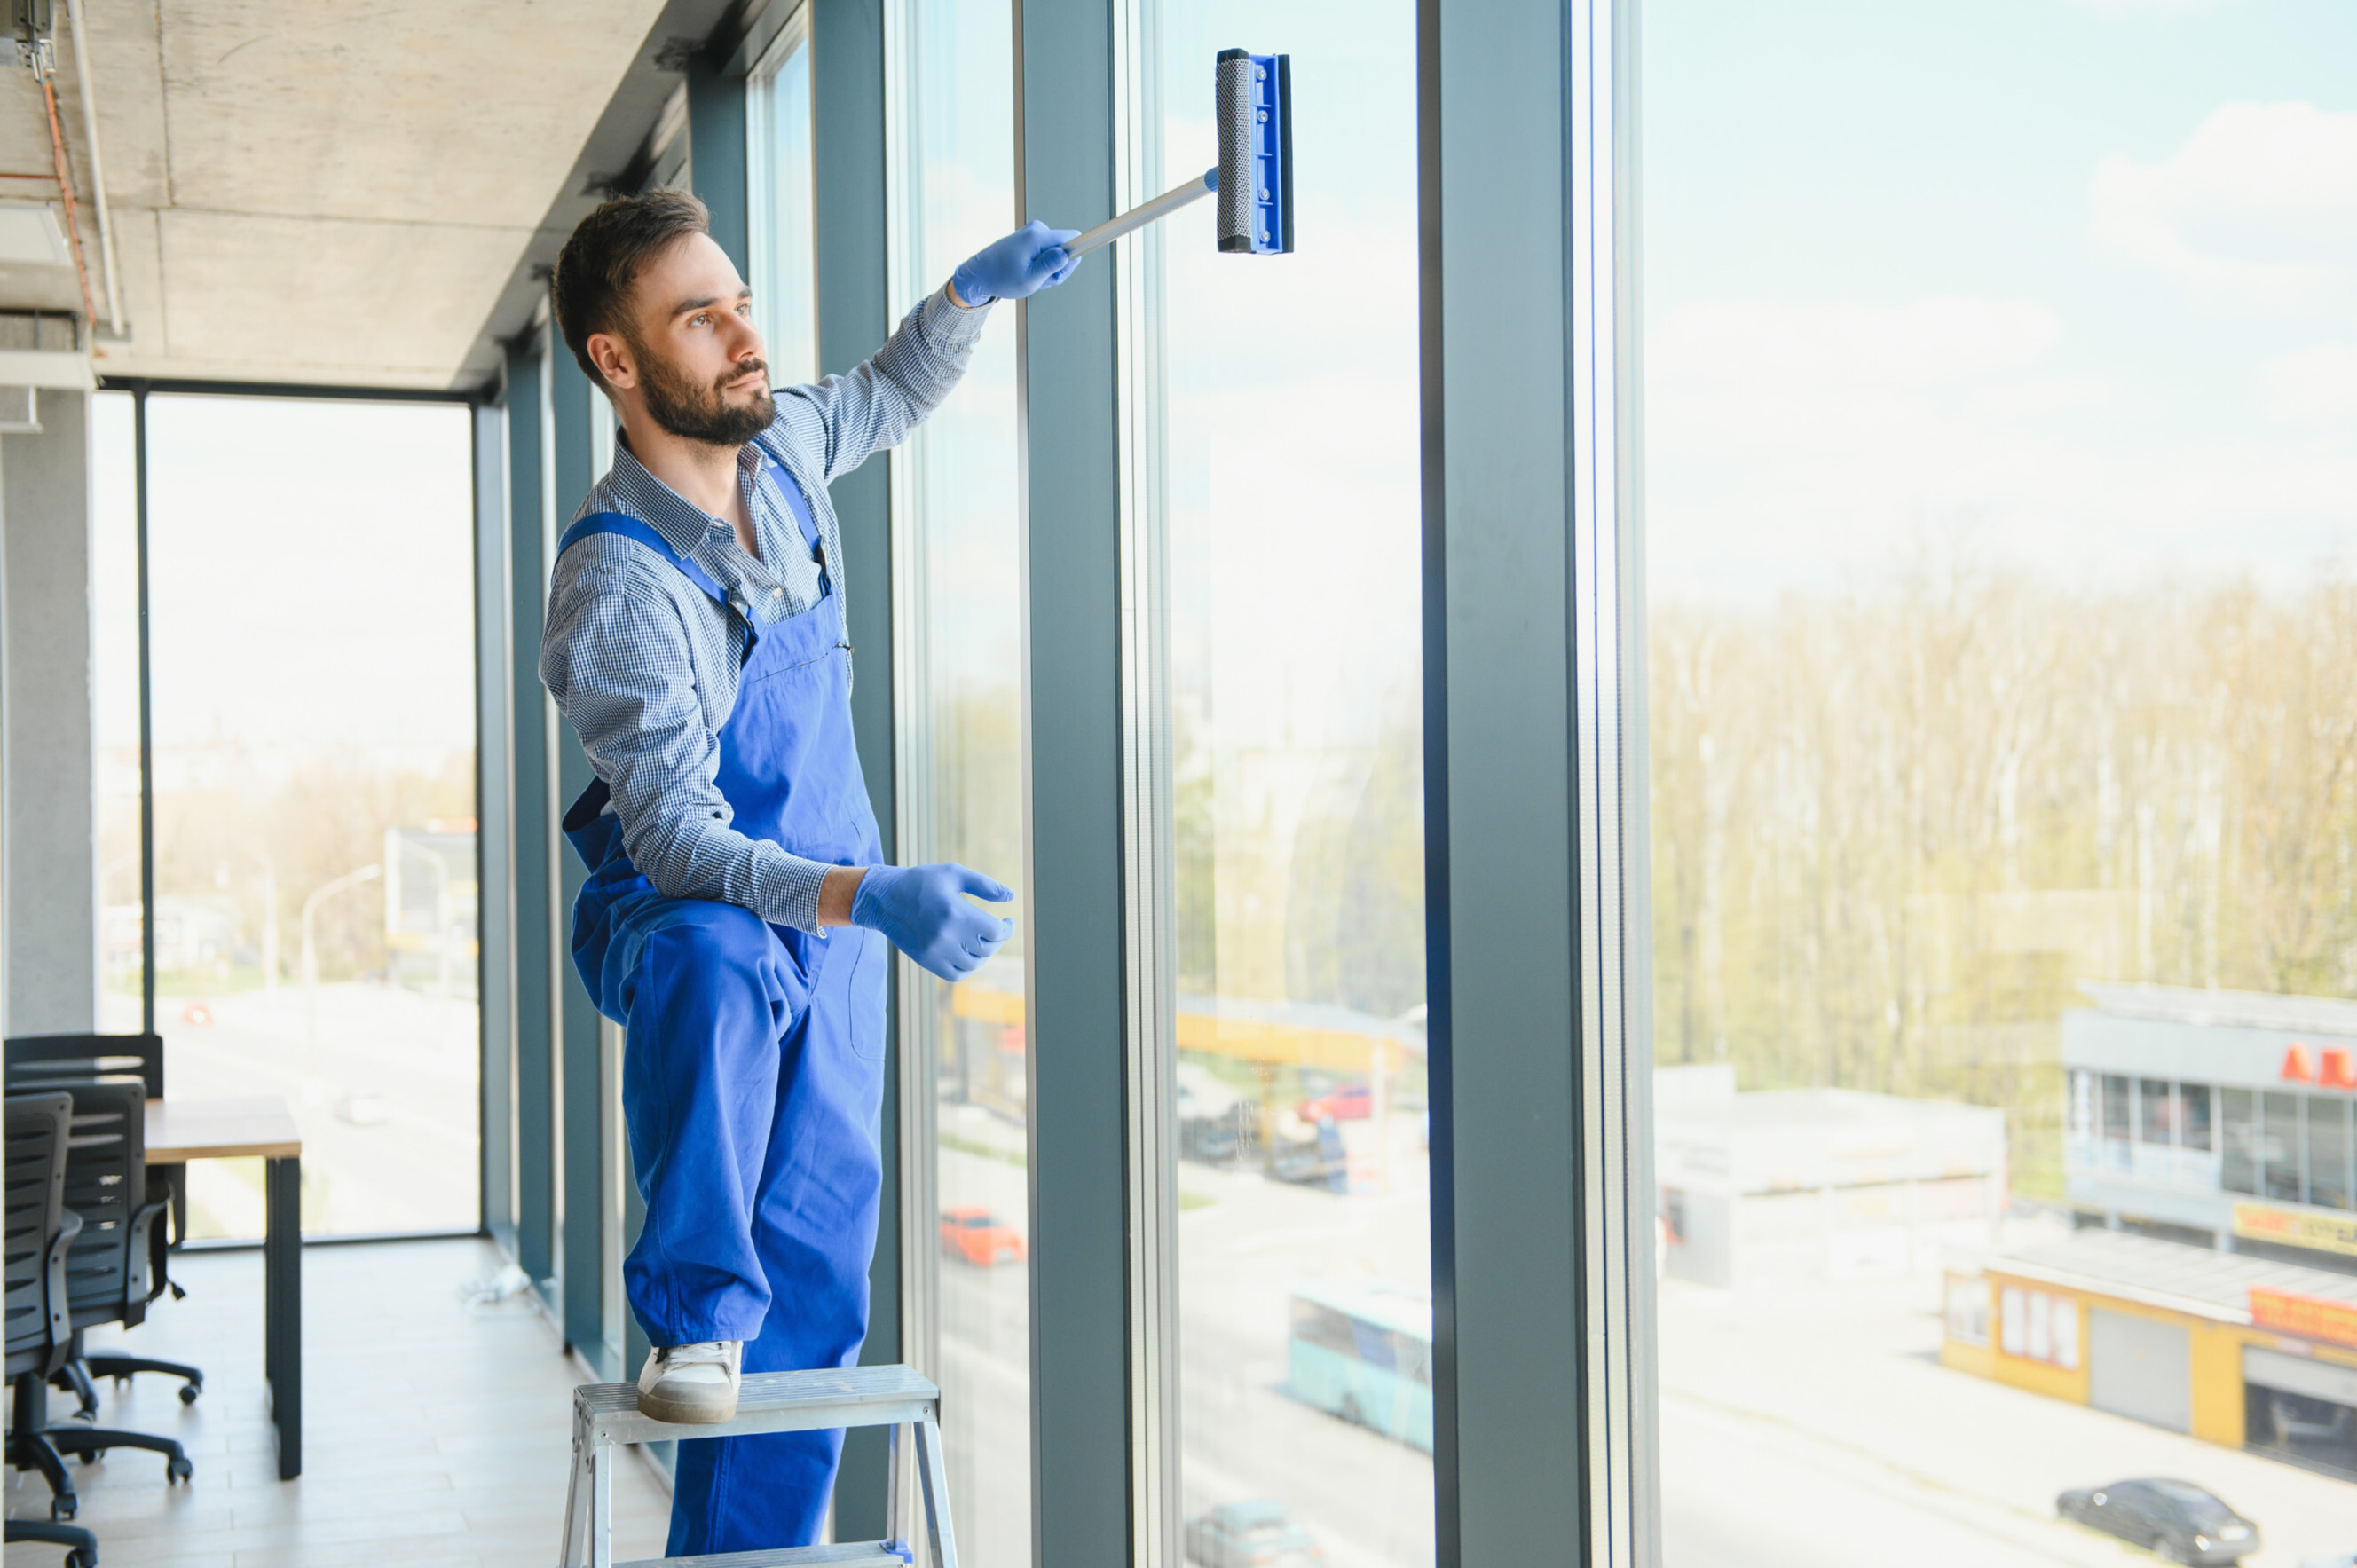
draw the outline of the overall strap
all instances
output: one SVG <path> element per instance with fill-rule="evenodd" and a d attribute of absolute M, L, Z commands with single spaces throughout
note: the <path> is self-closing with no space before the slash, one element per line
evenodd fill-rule
<path fill-rule="evenodd" d="M 559 554 L 581 539 L 598 534 L 613 534 L 630 538 L 653 550 L 726 610 L 731 607 L 718 585 L 700 566 L 679 553 L 651 524 L 623 513 L 599 512 L 580 517 L 565 531 L 558 542 Z"/>
<path fill-rule="evenodd" d="M 808 546 L 823 567 L 821 536 L 801 487 L 788 469 L 773 456 L 767 458 L 775 471 L 780 488 Z"/>
<path fill-rule="evenodd" d="M 630 539 L 653 550 L 719 606 L 723 613 L 743 628 L 744 640 L 741 659 L 749 659 L 759 633 L 749 617 L 737 611 L 715 580 L 703 568 L 675 550 L 651 524 L 620 512 L 601 512 L 582 516 L 566 529 L 558 542 L 558 554 L 578 541 L 596 534 L 614 534 Z"/>

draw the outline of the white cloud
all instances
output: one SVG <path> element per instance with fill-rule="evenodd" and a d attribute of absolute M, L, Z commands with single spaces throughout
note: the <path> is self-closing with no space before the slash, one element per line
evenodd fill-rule
<path fill-rule="evenodd" d="M 2050 361 L 2062 329 L 2051 312 L 2033 302 L 1947 297 L 1905 306 L 1699 302 L 1667 311 L 1647 339 L 1648 569 L 1663 590 L 1748 597 L 1793 584 L 1877 575 L 1928 534 L 1968 542 L 1979 558 L 2027 562 L 2062 575 L 2134 573 L 2156 563 L 2299 565 L 2357 537 L 2357 422 L 2323 431 L 2174 420 L 2148 387 L 2065 371 Z M 2309 352 L 2266 373 L 2265 406 L 2322 418 L 2324 388 L 2346 385 L 2350 364 Z"/>
<path fill-rule="evenodd" d="M 1647 342 L 1648 374 L 1655 381 L 1701 383 L 1802 381 L 1824 385 L 1918 387 L 1953 382 L 2019 367 L 2042 356 L 2060 337 L 2060 323 L 2050 310 L 2032 302 L 1942 295 L 1899 306 L 1857 303 L 1697 302 L 1672 312 Z"/>
<path fill-rule="evenodd" d="M 2287 424 L 2309 425 L 2357 424 L 2357 344 L 2327 343 L 2275 356 L 2262 362 L 2257 372 L 2261 408 L 2268 419 Z"/>
<path fill-rule="evenodd" d="M 2229 103 L 2214 111 L 2177 151 L 2157 163 L 2142 165 L 2116 153 L 2099 161 L 2091 186 L 2091 235 L 2099 244 L 2235 303 L 2271 308 L 2322 309 L 2342 317 L 2357 316 L 2357 113 L 2336 113 L 2295 103 Z"/>
<path fill-rule="evenodd" d="M 2069 0 L 2076 7 L 2112 16 L 2147 14 L 2192 14 L 2219 8 L 2233 0 Z"/>

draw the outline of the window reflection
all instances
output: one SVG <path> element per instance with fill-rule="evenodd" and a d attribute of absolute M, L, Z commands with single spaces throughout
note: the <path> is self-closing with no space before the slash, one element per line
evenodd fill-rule
<path fill-rule="evenodd" d="M 901 861 L 961 861 L 1022 892 L 1020 577 L 1014 307 L 999 306 L 956 392 L 891 460 L 900 623 L 896 630 L 909 715 L 900 738 Z M 961 1549 L 984 1564 L 1030 1560 L 1028 1074 L 1023 939 L 1019 932 L 980 972 L 953 987 L 901 964 L 902 1029 L 912 1088 L 931 1061 L 936 1244 L 932 1251 L 938 1359 L 953 1508 Z M 895 269 L 903 310 L 944 282 L 960 260 L 1015 226 L 1012 16 L 1006 0 L 912 0 L 893 13 L 904 70 L 906 178 L 899 197 Z"/>
<path fill-rule="evenodd" d="M 1667 1568 L 1888 1561 L 1893 1541 L 1927 1563 L 2076 1558 L 2086 1539 L 2052 1502 L 2154 1477 L 2210 1487 L 2263 1528 L 2265 1551 L 2164 1541 L 2173 1554 L 2299 1563 L 2347 1552 L 2345 1489 L 2357 1466 L 2357 1218 L 2352 1218 L 2357 977 L 2348 947 L 2357 789 L 2336 737 L 2357 727 L 2352 290 L 2345 166 L 2357 43 L 2345 8 L 2298 0 L 2263 8 L 2000 1 L 1964 18 L 1923 8 L 1657 0 L 1643 8 L 1644 456 L 1657 1171 L 1683 1214 L 1661 1291 L 1662 1452 Z M 1927 1153 L 1909 1122 L 1963 1107 L 1996 1120 L 2003 1151 L 1994 1203 L 1927 1228 L 1920 1200 L 1868 1219 L 1822 1172 L 1847 1159 L 1903 1177 Z M 1832 1097 L 1844 1116 L 1709 1170 L 1705 1118 L 1671 1086 L 1708 1070 L 1727 1074 L 1727 1125 L 1786 1131 L 1811 1097 Z M 1739 1264 L 1774 1248 L 1791 1263 L 1775 1274 Z"/>
<path fill-rule="evenodd" d="M 462 406 L 152 394 L 148 402 L 157 1020 L 175 1097 L 283 1096 L 304 1133 L 305 1233 L 469 1230 L 479 1225 L 479 1079 L 472 462 L 469 413 Z M 261 1161 L 220 1161 L 188 1167 L 191 1237 L 260 1237 L 264 1220 Z M 351 465 L 361 459 L 401 484 L 353 484 Z"/>
<path fill-rule="evenodd" d="M 1248 5 L 1164 5 L 1153 46 L 1161 104 L 1157 190 L 1215 162 L 1211 66 L 1222 48 L 1294 53 L 1298 252 L 1262 259 L 1218 253 L 1208 202 L 1169 219 L 1146 242 L 1159 247 L 1174 805 L 1181 1484 L 1186 1540 L 1200 1563 L 1262 1560 L 1226 1552 L 1226 1520 L 1250 1509 L 1328 1562 L 1418 1564 L 1433 1562 L 1431 1337 L 1423 950 L 1413 6 L 1290 0 Z"/>
<path fill-rule="evenodd" d="M 818 374 L 815 317 L 815 257 L 809 8 L 802 5 L 758 62 L 748 86 L 748 194 L 755 314 L 768 353 L 773 386 L 811 381 Z"/>

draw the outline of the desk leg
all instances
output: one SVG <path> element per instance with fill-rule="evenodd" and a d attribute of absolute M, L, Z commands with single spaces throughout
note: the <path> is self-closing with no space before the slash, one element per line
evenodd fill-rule
<path fill-rule="evenodd" d="M 279 1477 L 285 1480 L 299 1477 L 302 1467 L 300 1161 L 295 1156 L 266 1161 L 265 1283 L 265 1369 L 271 1393 L 271 1414 L 277 1435 Z"/>

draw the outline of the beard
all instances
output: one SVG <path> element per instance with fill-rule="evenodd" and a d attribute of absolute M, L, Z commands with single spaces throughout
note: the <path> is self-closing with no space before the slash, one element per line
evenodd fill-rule
<path fill-rule="evenodd" d="M 641 390 L 648 413 L 660 428 L 675 437 L 724 447 L 740 447 L 770 426 L 776 417 L 775 401 L 767 387 L 760 389 L 749 403 L 732 405 L 722 388 L 753 371 L 767 371 L 763 360 L 740 361 L 710 385 L 694 383 L 643 345 L 631 342 L 640 368 Z"/>

